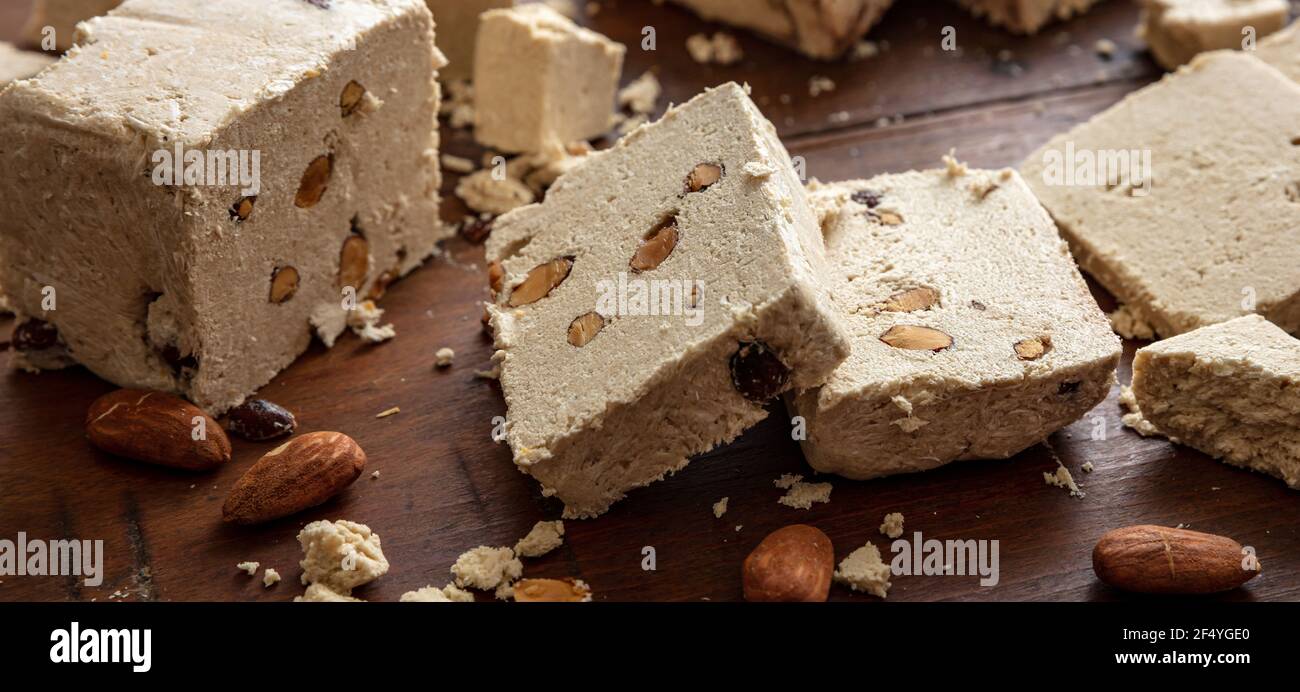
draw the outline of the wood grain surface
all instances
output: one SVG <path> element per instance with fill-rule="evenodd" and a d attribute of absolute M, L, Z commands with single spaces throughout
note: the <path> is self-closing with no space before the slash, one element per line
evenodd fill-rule
<path fill-rule="evenodd" d="M 316 345 L 260 393 L 297 413 L 301 432 L 337 429 L 357 439 L 370 458 L 366 474 L 334 501 L 303 514 L 256 527 L 223 526 L 220 506 L 238 476 L 275 444 L 234 441 L 234 461 L 217 472 L 198 475 L 145 466 L 98 453 L 86 442 L 82 420 L 89 404 L 112 387 L 81 368 L 37 375 L 6 371 L 0 378 L 0 537 L 103 539 L 107 577 L 94 589 L 71 577 L 0 578 L 0 600 L 289 600 L 300 593 L 296 533 L 307 520 L 346 518 L 367 524 L 380 534 L 392 571 L 355 595 L 390 602 L 407 590 L 446 583 L 456 555 L 478 545 L 513 545 L 537 520 L 558 518 L 561 508 L 513 467 L 507 447 L 490 440 L 493 418 L 505 414 L 498 386 L 473 374 L 489 365 L 492 348 L 478 324 L 486 291 L 481 248 L 455 237 L 441 256 L 392 288 L 383 303 L 399 337 L 372 347 L 346 335 L 332 351 Z M 740 562 L 768 532 L 793 522 L 817 525 L 833 539 L 838 560 L 870 540 L 888 554 L 888 540 L 876 530 L 886 512 L 903 512 L 908 536 L 920 530 L 926 539 L 996 539 L 1000 547 L 1000 583 L 983 588 L 973 576 L 896 576 L 888 600 L 1110 600 L 1128 598 L 1096 582 L 1089 563 L 1092 546 L 1106 529 L 1149 522 L 1224 534 L 1257 549 L 1265 571 L 1244 588 L 1218 597 L 1233 600 L 1300 600 L 1300 496 L 1277 480 L 1233 468 L 1162 440 L 1141 438 L 1120 425 L 1116 386 L 1109 399 L 1072 426 L 1012 459 L 963 462 L 922 474 L 859 483 L 826 476 L 834 485 L 831 502 L 805 511 L 779 506 L 773 480 L 785 472 L 810 475 L 781 408 L 734 443 L 698 458 L 674 478 L 637 491 L 600 519 L 567 522 L 564 547 L 524 565 L 527 577 L 580 577 L 592 586 L 597 600 L 733 601 L 741 597 Z M 731 68 L 695 65 L 682 48 L 688 34 L 719 29 L 679 9 L 640 0 L 616 0 L 584 22 L 629 46 L 625 81 L 653 68 L 666 88 L 661 107 L 728 80 L 746 81 L 794 154 L 806 157 L 810 176 L 831 180 L 935 165 L 951 147 L 973 166 L 1013 166 L 1042 142 L 1160 75 L 1132 36 L 1137 12 L 1130 2 L 1109 0 L 1082 18 L 1025 39 L 988 28 L 948 2 L 903 0 L 870 36 L 889 45 L 878 57 L 856 62 L 815 63 L 738 31 L 747 58 Z M 1076 499 L 1042 481 L 1059 461 L 1070 469 L 1087 494 Z M 22 0 L 0 0 L 0 38 L 14 39 L 26 7 Z M 246 559 L 279 569 L 285 582 L 268 589 L 234 567 Z M 444 132 L 446 151 L 477 158 L 481 151 L 465 131 Z M 812 98 L 807 83 L 814 74 L 832 78 L 837 90 Z M 450 370 L 434 370 L 434 352 L 446 345 L 458 354 Z M 960 54 L 938 50 L 943 26 L 955 27 Z M 645 26 L 657 29 L 657 51 L 638 49 Z M 454 222 L 465 214 L 458 200 L 447 197 L 443 215 Z M 835 586 L 831 600 L 879 601 Z M 1092 50 L 1101 37 L 1120 46 L 1108 60 Z M 1127 383 L 1134 344 L 1129 342 L 1118 379 Z M 654 547 L 657 570 L 642 570 L 645 547 Z M 727 515 L 715 520 L 710 506 L 729 496 Z M 375 415 L 396 405 L 402 412 L 379 420 Z M 1111 298 L 1095 288 L 1103 308 L 1114 307 Z"/>

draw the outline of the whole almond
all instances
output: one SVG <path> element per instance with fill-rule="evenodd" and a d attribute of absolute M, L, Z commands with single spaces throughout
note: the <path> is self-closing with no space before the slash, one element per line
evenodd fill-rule
<path fill-rule="evenodd" d="M 748 602 L 825 602 L 827 598 L 834 568 L 834 554 L 832 542 L 824 532 L 812 526 L 797 524 L 778 529 L 766 536 L 744 561 L 742 572 L 744 596 Z"/>
<path fill-rule="evenodd" d="M 1099 579 L 1116 588 L 1130 592 L 1161 594 L 1205 594 L 1232 590 L 1259 574 L 1259 564 L 1238 542 L 1226 537 L 1193 531 L 1149 525 L 1139 525 L 1109 531 L 1099 540 L 1093 551 L 1093 568 Z"/>
<path fill-rule="evenodd" d="M 533 579 L 522 579 L 514 584 L 514 601 L 519 602 L 583 602 L 591 600 L 591 590 L 585 583 L 572 579 Z"/>
<path fill-rule="evenodd" d="M 255 524 L 287 516 L 323 503 L 351 484 L 363 471 L 366 461 L 366 454 L 352 438 L 337 432 L 313 432 L 296 437 L 266 454 L 244 473 L 233 487 L 223 506 L 224 521 L 242 524 Z"/>
<path fill-rule="evenodd" d="M 228 438 L 217 422 L 196 406 L 175 396 L 155 391 L 121 389 L 99 397 L 89 408 L 86 419 L 87 436 L 94 446 L 108 453 L 144 462 L 195 471 L 211 469 L 231 460 L 231 446 Z"/>

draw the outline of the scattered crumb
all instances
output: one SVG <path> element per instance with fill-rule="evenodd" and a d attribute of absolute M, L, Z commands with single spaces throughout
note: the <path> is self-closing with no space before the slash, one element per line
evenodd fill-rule
<path fill-rule="evenodd" d="M 562 545 L 565 531 L 563 521 L 557 520 L 555 521 L 540 521 L 535 524 L 526 536 L 519 540 L 514 547 L 515 554 L 524 557 L 534 558 L 543 556 Z"/>
<path fill-rule="evenodd" d="M 250 561 L 246 561 L 237 564 L 236 568 L 247 573 L 248 576 L 255 576 L 256 573 L 260 566 L 260 562 Z"/>
<path fill-rule="evenodd" d="M 948 176 L 953 178 L 967 175 L 969 171 L 968 166 L 955 157 L 955 148 L 949 150 L 948 154 L 944 155 L 941 159 L 945 167 Z"/>
<path fill-rule="evenodd" d="M 1119 399 L 1121 406 L 1129 412 L 1121 415 L 1121 421 L 1124 426 L 1133 430 L 1143 437 L 1165 437 L 1157 428 L 1144 417 L 1140 410 L 1131 386 L 1122 386 Z M 1176 438 L 1167 438 L 1176 443 Z"/>
<path fill-rule="evenodd" d="M 775 488 L 784 489 L 789 489 L 796 483 L 802 480 L 803 476 L 795 474 L 784 474 L 774 481 Z"/>
<path fill-rule="evenodd" d="M 847 111 L 838 111 L 828 115 L 827 118 L 829 123 L 836 124 L 843 124 L 849 122 L 851 119 L 851 114 Z"/>
<path fill-rule="evenodd" d="M 1155 336 L 1154 329 L 1144 318 L 1128 305 L 1122 305 L 1116 310 L 1108 314 L 1113 331 L 1125 339 L 1147 340 L 1153 340 Z"/>
<path fill-rule="evenodd" d="M 475 370 L 474 375 L 478 379 L 498 380 L 500 376 L 500 367 L 497 365 L 488 370 Z"/>
<path fill-rule="evenodd" d="M 891 539 L 899 538 L 903 533 L 904 515 L 896 512 L 885 515 L 883 522 L 879 528 L 879 532 Z"/>
<path fill-rule="evenodd" d="M 850 54 L 850 59 L 854 61 L 862 60 L 872 58 L 878 55 L 881 51 L 880 45 L 873 41 L 865 40 L 861 40 L 854 45 Z"/>
<path fill-rule="evenodd" d="M 816 97 L 822 94 L 831 92 L 836 89 L 836 83 L 829 78 L 821 75 L 815 75 L 809 78 L 808 87 L 810 97 Z"/>
<path fill-rule="evenodd" d="M 473 125 L 475 117 L 473 98 L 473 88 L 471 83 L 465 80 L 456 80 L 445 84 L 444 97 L 440 106 L 440 114 L 446 117 L 450 126 L 457 129 L 469 128 Z"/>
<path fill-rule="evenodd" d="M 889 566 L 883 562 L 879 550 L 869 542 L 854 551 L 841 562 L 833 574 L 833 580 L 837 583 L 848 586 L 851 590 L 868 593 L 884 599 L 890 586 L 891 571 Z"/>
<path fill-rule="evenodd" d="M 456 585 L 462 588 L 469 587 L 485 591 L 496 589 L 504 583 L 508 584 L 522 576 L 522 563 L 516 558 L 513 549 L 506 547 L 494 548 L 486 546 L 480 546 L 460 555 L 451 569 Z"/>
<path fill-rule="evenodd" d="M 1094 51 L 1100 56 L 1105 59 L 1111 59 L 1117 50 L 1117 45 L 1109 39 L 1105 38 L 1101 38 L 1096 41 L 1094 45 Z"/>
<path fill-rule="evenodd" d="M 379 470 L 374 470 L 371 474 L 370 478 L 375 479 L 379 479 L 381 474 Z"/>
<path fill-rule="evenodd" d="M 735 526 L 735 532 L 740 532 L 744 526 L 739 524 Z"/>
<path fill-rule="evenodd" d="M 266 589 L 281 581 L 281 577 L 277 570 L 273 568 L 266 568 L 263 577 L 263 584 Z"/>
<path fill-rule="evenodd" d="M 435 354 L 435 366 L 439 368 L 445 368 L 451 366 L 455 355 L 454 350 L 448 347 L 441 347 Z"/>
<path fill-rule="evenodd" d="M 372 324 L 366 324 L 356 333 L 364 343 L 375 344 L 382 343 L 392 339 L 396 336 L 396 331 L 394 325 L 390 324 L 380 326 Z"/>
<path fill-rule="evenodd" d="M 458 173 L 465 174 L 475 171 L 477 167 L 472 160 L 446 153 L 442 153 L 441 156 L 442 167 L 446 170 Z"/>
<path fill-rule="evenodd" d="M 1094 470 L 1094 466 L 1092 462 L 1085 462 L 1081 467 L 1085 473 L 1092 473 Z"/>
<path fill-rule="evenodd" d="M 397 406 L 393 407 L 385 410 L 377 414 L 374 418 L 383 418 L 398 414 L 402 410 Z"/>
<path fill-rule="evenodd" d="M 365 300 L 348 313 L 347 322 L 353 332 L 364 342 L 372 344 L 381 343 L 395 337 L 397 332 L 392 324 L 378 326 L 385 310 L 378 308 L 372 300 Z"/>
<path fill-rule="evenodd" d="M 1080 498 L 1085 497 L 1085 493 L 1079 488 L 1069 470 L 1064 465 L 1059 465 L 1054 473 L 1048 472 L 1043 472 L 1043 477 L 1046 484 L 1068 490 L 1071 497 Z"/>
<path fill-rule="evenodd" d="M 796 481 L 778 501 L 782 505 L 798 509 L 810 509 L 814 503 L 829 503 L 832 489 L 832 483 L 806 483 L 802 481 Z"/>
<path fill-rule="evenodd" d="M 722 65 L 731 65 L 743 59 L 743 51 L 734 36 L 725 32 L 716 32 L 711 37 L 701 32 L 688 37 L 686 44 L 687 51 L 695 62 L 702 64 L 716 63 Z"/>
<path fill-rule="evenodd" d="M 441 589 L 431 586 L 427 586 L 417 590 L 404 593 L 399 598 L 399 602 L 474 602 L 474 597 L 471 593 L 459 588 L 454 584 L 449 584 Z"/>
<path fill-rule="evenodd" d="M 454 193 L 471 209 L 478 212 L 500 215 L 518 207 L 532 203 L 535 199 L 534 191 L 521 181 L 509 176 L 499 176 L 493 169 L 483 169 L 466 176 L 458 182 Z"/>
<path fill-rule="evenodd" d="M 723 497 L 712 505 L 712 510 L 714 517 L 720 519 L 727 511 L 728 507 L 729 497 Z"/>
<path fill-rule="evenodd" d="M 647 71 L 618 92 L 617 101 L 621 107 L 625 107 L 633 113 L 642 115 L 654 113 L 657 102 L 661 95 L 662 89 L 660 82 L 652 71 Z"/>

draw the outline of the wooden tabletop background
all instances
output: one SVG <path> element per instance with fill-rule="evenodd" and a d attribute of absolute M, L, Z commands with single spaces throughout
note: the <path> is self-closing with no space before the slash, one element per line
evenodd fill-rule
<path fill-rule="evenodd" d="M 233 483 L 260 455 L 277 444 L 234 441 L 234 461 L 215 473 L 193 475 L 112 458 L 89 447 L 83 431 L 83 415 L 94 398 L 114 388 L 81 368 L 35 375 L 7 371 L 9 353 L 0 353 L 0 538 L 76 538 L 105 540 L 105 583 L 94 589 L 71 577 L 2 577 L 0 600 L 289 600 L 300 593 L 296 533 L 307 520 L 345 518 L 367 524 L 381 536 L 391 572 L 355 595 L 383 602 L 428 584 L 444 585 L 457 554 L 479 545 L 511 545 L 538 520 L 559 518 L 561 506 L 513 467 L 507 446 L 491 442 L 492 418 L 505 413 L 499 386 L 473 374 L 489 365 L 492 346 L 479 329 L 485 290 L 482 248 L 455 237 L 445 245 L 445 254 L 392 288 L 383 304 L 399 335 L 389 343 L 368 347 L 349 334 L 331 351 L 317 344 L 260 393 L 297 413 L 301 432 L 337 429 L 355 438 L 369 454 L 368 472 L 336 500 L 297 516 L 249 529 L 222 525 L 219 509 Z M 580 577 L 592 586 L 597 600 L 725 601 L 741 598 L 740 564 L 767 532 L 792 523 L 813 523 L 833 538 L 837 560 L 870 539 L 888 556 L 888 540 L 876 531 L 885 513 L 903 512 L 908 534 L 920 530 L 927 539 L 998 539 L 1001 583 L 985 589 L 974 576 L 896 576 L 888 600 L 1111 600 L 1128 598 L 1095 581 L 1089 562 L 1093 543 L 1109 528 L 1147 522 L 1224 534 L 1256 549 L 1265 571 L 1246 587 L 1218 598 L 1300 600 L 1300 495 L 1274 479 L 1233 468 L 1159 439 L 1143 439 L 1119 424 L 1118 385 L 1109 398 L 1077 423 L 1010 460 L 967 461 L 922 474 L 859 483 L 825 476 L 835 487 L 830 502 L 805 511 L 779 506 L 773 480 L 783 473 L 809 474 L 781 408 L 734 443 L 698 458 L 674 478 L 635 492 L 600 519 L 567 522 L 564 547 L 524 565 L 527 577 Z M 746 57 L 738 66 L 698 66 L 683 49 L 687 35 L 717 28 L 681 10 L 641 0 L 606 0 L 588 25 L 629 46 L 624 81 L 653 68 L 666 89 L 659 109 L 727 80 L 745 81 L 793 154 L 806 156 L 809 176 L 833 180 L 936 165 L 951 147 L 969 164 L 985 167 L 1013 166 L 1051 136 L 1089 117 L 1160 75 L 1133 35 L 1137 11 L 1127 0 L 1105 1 L 1085 16 L 1024 39 L 986 26 L 947 1 L 901 0 L 871 35 L 885 50 L 860 62 L 816 63 L 737 30 Z M 1087 491 L 1080 500 L 1044 483 L 1042 472 L 1056 469 L 1055 454 Z M 0 0 L 0 38 L 16 38 L 27 0 Z M 246 559 L 279 569 L 285 582 L 268 589 L 234 568 Z M 445 151 L 477 158 L 480 151 L 467 131 L 444 131 Z M 444 344 L 457 352 L 453 368 L 435 371 L 433 353 Z M 829 76 L 838 88 L 814 98 L 807 86 L 812 75 Z M 954 26 L 960 53 L 939 50 L 942 27 Z M 658 51 L 638 49 L 643 26 L 657 28 Z M 465 214 L 458 200 L 446 198 L 443 215 L 453 221 Z M 832 600 L 878 601 L 835 586 Z M 1127 343 L 1119 380 L 1127 383 L 1134 343 Z M 645 546 L 656 549 L 657 570 L 641 569 Z M 1109 59 L 1093 50 L 1100 38 L 1118 45 Z M 726 495 L 730 510 L 715 520 L 710 506 Z M 402 413 L 381 420 L 374 415 L 396 405 Z M 1098 418 L 1106 439 L 1091 439 Z M 449 196 L 457 177 L 450 174 L 443 191 Z M 1114 301 L 1095 289 L 1104 309 Z"/>

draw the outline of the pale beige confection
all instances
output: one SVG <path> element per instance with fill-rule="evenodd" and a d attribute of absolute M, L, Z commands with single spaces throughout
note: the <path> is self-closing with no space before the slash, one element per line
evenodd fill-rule
<path fill-rule="evenodd" d="M 276 569 L 267 567 L 264 571 L 263 580 L 263 583 L 264 588 L 268 588 L 281 581 L 281 576 Z"/>
<path fill-rule="evenodd" d="M 1137 352 L 1133 366 L 1133 391 L 1143 416 L 1163 433 L 1230 464 L 1258 471 L 1284 480 L 1290 487 L 1300 489 L 1300 342 L 1260 316 L 1253 315 L 1210 326 L 1146 346 Z"/>
<path fill-rule="evenodd" d="M 0 90 L 11 81 L 29 78 L 35 75 L 57 60 L 53 57 L 39 52 L 20 50 L 8 43 L 0 42 Z M 0 278 L 0 315 L 10 312 L 9 304 L 3 291 L 3 280 Z M 0 276 L 4 272 L 3 262 L 0 262 Z"/>
<path fill-rule="evenodd" d="M 249 576 L 254 576 L 259 568 L 261 563 L 254 561 L 245 561 L 237 564 L 236 568 L 244 572 Z"/>
<path fill-rule="evenodd" d="M 1160 431 L 1143 416 L 1137 402 L 1131 386 L 1127 385 L 1121 387 L 1119 402 L 1125 412 L 1121 416 L 1122 425 L 1131 429 L 1143 437 L 1163 436 Z M 1178 441 L 1171 438 L 1171 441 Z"/>
<path fill-rule="evenodd" d="M 105 14 L 122 3 L 122 0 L 31 0 L 31 10 L 22 34 L 32 47 L 44 47 L 48 30 L 52 30 L 53 49 L 62 52 L 70 48 L 74 41 L 76 25 L 80 22 Z"/>
<path fill-rule="evenodd" d="M 793 48 L 810 57 L 829 60 L 841 57 L 878 22 L 895 0 L 672 0 L 677 4 L 688 7 L 705 19 L 722 22 L 750 30 L 771 40 Z"/>
<path fill-rule="evenodd" d="M 1031 35 L 1036 33 L 1044 26 L 1054 21 L 1069 19 L 1086 11 L 1099 0 L 957 0 L 960 4 L 976 16 L 983 18 L 989 23 L 1014 33 Z"/>
<path fill-rule="evenodd" d="M 1158 335 L 1168 337 L 1255 311 L 1289 331 L 1300 331 L 1300 243 L 1296 243 L 1296 221 L 1300 213 L 1300 116 L 1300 86 L 1249 54 L 1221 51 L 1199 56 L 1186 67 L 1133 94 L 1086 123 L 1056 137 L 1022 163 L 1022 174 L 1059 226 L 1080 265 Z M 1109 181 L 1101 166 L 1089 166 L 1086 152 L 1120 174 Z M 1139 162 L 1147 155 L 1150 166 L 1114 166 L 1125 158 Z M 1064 172 L 1075 170 L 1073 184 Z"/>
<path fill-rule="evenodd" d="M 474 65 L 475 139 L 484 145 L 508 152 L 539 152 L 544 148 L 597 137 L 609 130 L 626 47 L 595 32 L 581 27 L 543 4 L 528 4 L 513 9 L 491 10 L 482 16 Z"/>
<path fill-rule="evenodd" d="M 239 403 L 307 349 L 314 334 L 329 346 L 347 323 L 346 309 L 415 268 L 452 232 L 438 221 L 437 68 L 444 62 L 433 44 L 432 18 L 422 0 L 333 0 L 326 8 L 302 1 L 224 0 L 132 0 L 112 13 L 81 24 L 84 39 L 55 65 L 0 92 L 0 169 L 15 172 L 0 177 L 0 242 L 4 287 L 21 322 L 35 318 L 52 323 L 60 338 L 56 346 L 16 353 L 15 366 L 38 369 L 76 362 L 118 385 L 184 394 L 214 416 Z M 57 294 L 57 309 L 46 314 L 41 303 L 47 286 Z M 193 175 L 170 178 L 172 159 Z"/>
<path fill-rule="evenodd" d="M 897 539 L 903 534 L 904 516 L 902 513 L 894 512 L 885 515 L 881 525 L 879 528 L 880 533 L 892 539 Z"/>
<path fill-rule="evenodd" d="M 510 547 L 493 548 L 488 546 L 480 546 L 460 555 L 450 570 L 457 586 L 463 588 L 468 587 L 483 590 L 493 590 L 510 584 L 522 576 L 522 564 Z"/>
<path fill-rule="evenodd" d="M 1290 26 L 1266 38 L 1260 42 L 1254 55 L 1278 69 L 1296 82 L 1300 83 L 1300 22 L 1293 22 Z"/>
<path fill-rule="evenodd" d="M 1107 396 L 1122 349 L 1046 213 L 1015 171 L 970 170 L 957 166 L 942 170 L 883 175 L 869 180 L 810 185 L 815 205 L 826 213 L 823 224 L 831 270 L 828 276 L 851 333 L 853 352 L 824 385 L 787 398 L 789 412 L 806 420 L 805 457 L 814 469 L 858 479 L 927 470 L 958 460 L 1010 457 L 1077 419 Z"/>
<path fill-rule="evenodd" d="M 833 573 L 833 582 L 847 586 L 852 590 L 867 593 L 884 599 L 891 584 L 889 579 L 892 575 L 890 566 L 882 560 L 881 554 L 874 544 L 868 542 L 862 547 L 855 550 L 840 563 Z"/>
<path fill-rule="evenodd" d="M 350 595 L 352 590 L 387 573 L 389 564 L 382 551 L 380 538 L 365 525 L 345 520 L 332 521 L 320 520 L 306 525 L 296 537 L 305 554 L 299 565 L 303 571 L 301 578 L 302 584 L 317 584 L 343 595 Z"/>
<path fill-rule="evenodd" d="M 427 586 L 414 591 L 406 592 L 399 597 L 399 602 L 474 602 L 474 596 L 470 593 L 459 588 L 454 584 L 449 584 L 441 589 L 431 586 Z"/>
<path fill-rule="evenodd" d="M 481 13 L 491 10 L 513 7 L 515 0 L 425 0 L 433 15 L 438 38 L 437 45 L 448 61 L 447 65 L 438 72 L 440 81 L 472 79 L 476 40 Z"/>
<path fill-rule="evenodd" d="M 1253 28 L 1255 39 L 1260 39 L 1285 27 L 1288 16 L 1287 0 L 1142 0 L 1142 11 L 1139 19 L 1138 36 L 1146 41 L 1153 56 L 1160 65 L 1171 70 L 1188 62 L 1199 53 L 1220 49 L 1241 50 L 1246 39 L 1242 29 Z"/>
<path fill-rule="evenodd" d="M 845 334 L 820 278 L 827 273 L 820 232 L 790 160 L 774 131 L 740 87 L 732 82 L 702 94 L 560 176 L 541 204 L 520 208 L 496 219 L 486 256 L 502 268 L 501 290 L 490 310 L 508 415 L 507 436 L 518 468 L 540 480 L 544 493 L 564 500 L 566 519 L 599 515 L 626 493 L 685 467 L 691 457 L 729 441 L 766 416 L 764 403 L 782 391 L 818 385 L 849 352 Z M 753 163 L 763 164 L 765 175 L 756 177 L 744 172 Z"/>
<path fill-rule="evenodd" d="M 303 595 L 294 598 L 294 602 L 364 602 L 363 599 L 354 598 L 348 595 L 339 593 L 322 584 L 311 584 L 306 589 Z"/>
<path fill-rule="evenodd" d="M 513 551 L 519 556 L 533 558 L 545 555 L 563 544 L 564 528 L 563 521 L 540 521 L 535 524 L 528 534 L 517 542 Z"/>
<path fill-rule="evenodd" d="M 787 492 L 777 500 L 779 504 L 796 509 L 808 510 L 816 503 L 829 503 L 833 487 L 831 483 L 812 483 L 801 481 L 795 481 L 787 488 Z"/>

